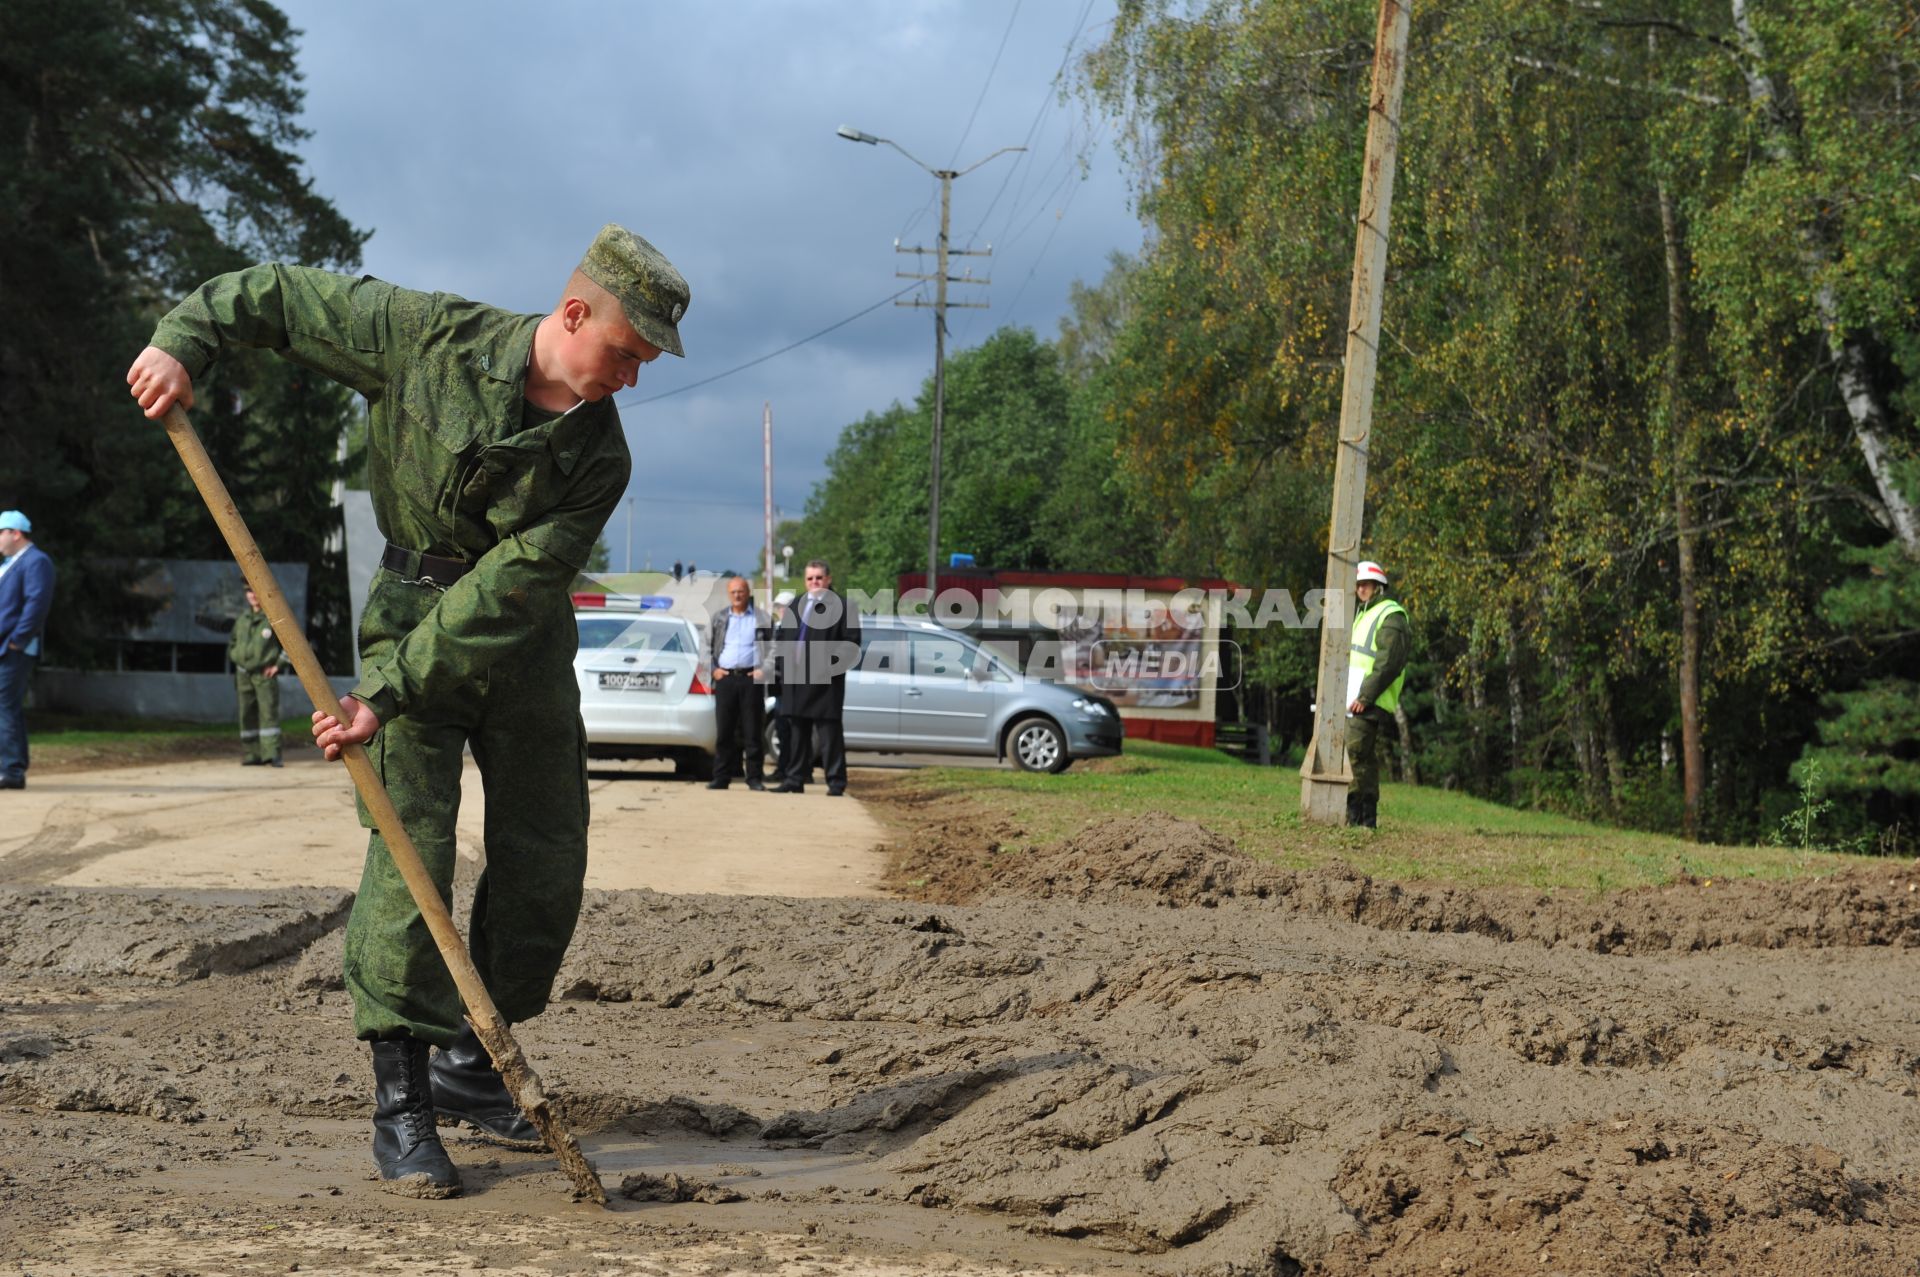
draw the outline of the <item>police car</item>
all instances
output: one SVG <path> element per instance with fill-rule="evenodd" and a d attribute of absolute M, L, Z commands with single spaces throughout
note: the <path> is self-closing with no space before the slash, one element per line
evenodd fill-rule
<path fill-rule="evenodd" d="M 677 775 L 703 780 L 711 777 L 716 744 L 716 719 L 710 673 L 701 659 L 700 638 L 692 622 L 664 611 L 671 601 L 661 596 L 576 593 L 573 599 L 580 644 L 574 662 L 590 759 L 671 759 Z"/>

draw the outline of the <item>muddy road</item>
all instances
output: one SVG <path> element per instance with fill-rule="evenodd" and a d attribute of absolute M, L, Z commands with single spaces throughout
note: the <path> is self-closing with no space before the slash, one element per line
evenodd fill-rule
<path fill-rule="evenodd" d="M 0 1258 L 31 1274 L 345 1272 L 1424 1274 L 1913 1273 L 1919 1260 L 1920 888 L 1909 865 L 1800 885 L 1696 884 L 1599 900 L 1393 886 L 1341 871 L 1281 872 L 1253 864 L 1202 827 L 1158 817 L 1096 826 L 1058 847 L 1010 857 L 987 831 L 914 803 L 890 811 L 879 781 L 873 810 L 894 828 L 895 879 L 925 899 L 593 890 L 551 1012 L 518 1032 L 609 1185 L 612 1211 L 572 1204 L 551 1159 L 448 1139 L 468 1192 L 452 1203 L 383 1195 L 368 1177 L 369 1075 L 337 973 L 348 890 L 328 883 L 224 890 L 12 881 L 0 897 Z"/>

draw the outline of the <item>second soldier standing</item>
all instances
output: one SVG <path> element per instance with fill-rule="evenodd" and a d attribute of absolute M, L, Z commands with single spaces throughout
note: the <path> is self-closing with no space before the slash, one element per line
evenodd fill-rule
<path fill-rule="evenodd" d="M 240 736 L 243 754 L 242 765 L 282 767 L 280 700 L 277 677 L 285 661 L 284 651 L 252 588 L 244 592 L 249 611 L 236 619 L 227 651 L 235 676 Z"/>

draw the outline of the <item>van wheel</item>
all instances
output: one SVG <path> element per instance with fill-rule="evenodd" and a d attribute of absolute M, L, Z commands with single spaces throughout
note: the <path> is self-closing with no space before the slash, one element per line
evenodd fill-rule
<path fill-rule="evenodd" d="M 1071 761 L 1061 729 L 1049 719 L 1036 716 L 1024 719 L 1015 724 L 1008 737 L 1008 752 L 1017 766 L 1023 771 L 1055 773 L 1065 770 Z"/>

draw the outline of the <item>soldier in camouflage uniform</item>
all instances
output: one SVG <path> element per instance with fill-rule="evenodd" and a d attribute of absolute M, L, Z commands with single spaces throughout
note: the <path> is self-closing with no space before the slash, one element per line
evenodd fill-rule
<path fill-rule="evenodd" d="M 372 504 L 388 544 L 360 626 L 363 677 L 335 716 L 316 712 L 314 734 L 330 760 L 348 743 L 365 744 L 443 897 L 450 898 L 463 750 L 470 747 L 486 788 L 485 861 L 468 930 L 473 959 L 503 1017 L 520 1022 L 542 1011 L 577 919 L 585 867 L 588 814 L 584 735 L 572 662 L 578 643 L 569 590 L 627 485 L 631 460 L 611 397 L 662 351 L 683 354 L 677 327 L 690 298 L 684 279 L 655 247 L 612 224 L 597 236 L 550 314 L 517 314 L 462 299 L 298 267 L 263 265 L 210 280 L 162 320 L 127 380 L 149 418 L 192 401 L 192 381 L 228 346 L 268 347 L 367 396 Z M 346 937 L 346 977 L 358 1035 L 374 1045 L 376 1166 L 395 1190 L 434 1198 L 459 1192 L 459 1177 L 434 1132 L 435 1108 L 509 1144 L 538 1147 L 538 1134 L 516 1109 L 462 1012 L 455 987 L 380 835 L 374 833 Z"/>
<path fill-rule="evenodd" d="M 280 701 L 277 676 L 286 658 L 253 589 L 246 589 L 245 596 L 249 611 L 235 620 L 227 652 L 235 677 L 244 765 L 282 766 L 279 707 Z"/>

